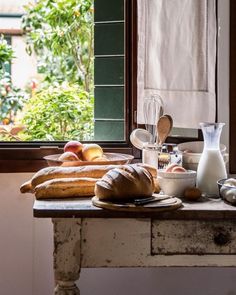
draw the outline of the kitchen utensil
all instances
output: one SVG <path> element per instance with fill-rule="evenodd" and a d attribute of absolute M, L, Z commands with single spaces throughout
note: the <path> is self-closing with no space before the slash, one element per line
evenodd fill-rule
<path fill-rule="evenodd" d="M 95 206 L 105 209 L 114 210 L 112 211 L 129 212 L 136 212 L 147 213 L 158 212 L 175 210 L 181 207 L 182 206 L 182 202 L 180 199 L 176 198 L 171 198 L 157 202 L 154 202 L 140 206 L 136 206 L 133 202 L 121 203 L 115 203 L 115 202 L 99 200 L 96 196 L 92 198 L 92 204 Z"/>
<path fill-rule="evenodd" d="M 173 121 L 170 115 L 162 115 L 157 122 L 157 141 L 158 145 L 162 145 L 165 141 L 171 130 L 173 126 Z"/>
<path fill-rule="evenodd" d="M 219 197 L 219 192 L 217 182 L 220 179 L 227 178 L 227 174 L 225 165 L 223 157 L 220 151 L 220 138 L 223 126 L 226 124 L 222 123 L 200 123 L 201 128 L 203 133 L 204 141 L 204 147 L 200 159 L 198 166 L 197 173 L 197 187 L 205 194 L 210 197 Z"/>
<path fill-rule="evenodd" d="M 154 195 L 148 198 L 142 199 L 136 199 L 134 200 L 134 204 L 137 206 L 148 204 L 154 202 L 158 202 L 168 199 L 172 198 L 171 196 L 167 195 L 154 194 Z"/>
<path fill-rule="evenodd" d="M 148 143 L 155 143 L 156 139 L 156 123 L 158 120 L 163 114 L 163 102 L 160 96 L 156 95 L 154 95 L 149 98 L 145 98 L 144 101 L 143 108 L 144 116 L 144 120 L 146 129 L 150 134 L 151 132 L 152 137 L 151 141 Z"/>
<path fill-rule="evenodd" d="M 145 144 L 152 141 L 152 134 L 148 132 L 148 131 L 144 129 L 138 128 L 139 129 L 134 129 L 130 135 L 130 140 L 133 145 L 138 149 L 142 150 Z"/>

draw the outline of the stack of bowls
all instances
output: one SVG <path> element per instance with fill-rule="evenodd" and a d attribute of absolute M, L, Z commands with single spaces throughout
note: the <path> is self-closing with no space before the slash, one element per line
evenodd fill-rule
<path fill-rule="evenodd" d="M 204 142 L 202 141 L 197 141 L 193 142 L 188 142 L 182 143 L 177 145 L 178 151 L 182 153 L 182 159 L 183 167 L 186 169 L 190 169 L 196 171 L 197 171 L 198 164 L 203 150 Z M 225 164 L 228 162 L 228 155 L 226 152 L 226 146 L 222 144 L 220 144 L 220 150 L 223 156 Z"/>

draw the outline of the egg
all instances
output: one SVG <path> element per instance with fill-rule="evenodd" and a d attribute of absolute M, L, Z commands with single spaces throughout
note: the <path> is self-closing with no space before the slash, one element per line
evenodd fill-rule
<path fill-rule="evenodd" d="M 236 186 L 236 179 L 232 178 L 228 178 L 230 179 L 225 180 L 224 185 L 225 186 Z"/>
<path fill-rule="evenodd" d="M 194 187 L 195 188 L 187 188 L 184 193 L 184 198 L 188 200 L 194 201 L 199 199 L 200 198 L 202 193 L 199 189 Z"/>

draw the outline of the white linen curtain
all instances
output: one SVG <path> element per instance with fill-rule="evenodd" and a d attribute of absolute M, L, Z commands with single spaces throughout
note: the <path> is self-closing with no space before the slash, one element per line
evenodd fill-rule
<path fill-rule="evenodd" d="M 138 0 L 138 106 L 137 115 L 138 123 L 144 124 L 143 107 L 143 102 L 145 98 L 156 94 L 161 96 L 164 103 L 164 112 L 169 114 L 173 117 L 174 127 L 187 128 L 199 128 L 199 122 L 206 121 L 215 121 L 216 106 L 215 81 L 216 51 L 216 32 L 217 34 L 216 21 L 215 0 Z"/>

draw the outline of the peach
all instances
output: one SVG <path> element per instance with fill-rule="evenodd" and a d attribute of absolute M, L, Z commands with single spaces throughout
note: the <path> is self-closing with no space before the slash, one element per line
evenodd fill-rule
<path fill-rule="evenodd" d="M 100 162 L 109 161 L 106 156 L 102 155 L 104 156 L 94 158 L 92 161 L 96 162 Z"/>
<path fill-rule="evenodd" d="M 65 152 L 59 156 L 61 157 L 58 158 L 58 160 L 63 161 L 80 161 L 80 160 L 76 154 L 72 152 L 68 151 L 69 152 Z"/>
<path fill-rule="evenodd" d="M 96 158 L 101 157 L 103 157 L 103 151 L 101 147 L 97 144 L 87 144 L 83 146 L 82 152 L 83 160 L 86 161 L 92 161 Z"/>
<path fill-rule="evenodd" d="M 186 172 L 186 169 L 180 166 L 177 166 L 173 167 L 174 168 L 170 171 L 173 172 Z"/>
<path fill-rule="evenodd" d="M 64 148 L 64 152 L 70 152 L 74 153 L 79 156 L 80 152 L 81 153 L 83 146 L 83 144 L 81 142 L 77 141 L 73 140 L 75 141 L 70 141 L 65 144 Z"/>
<path fill-rule="evenodd" d="M 173 163 L 169 165 L 168 165 L 165 171 L 166 172 L 171 172 L 169 173 L 174 172 L 186 172 L 185 168 L 182 168 L 184 167 L 177 165 L 179 164 Z"/>
<path fill-rule="evenodd" d="M 173 168 L 175 167 L 179 167 L 179 165 L 175 163 L 171 163 L 173 164 L 170 164 L 166 167 L 165 172 L 172 172 Z"/>

